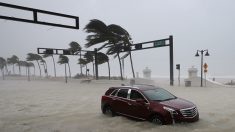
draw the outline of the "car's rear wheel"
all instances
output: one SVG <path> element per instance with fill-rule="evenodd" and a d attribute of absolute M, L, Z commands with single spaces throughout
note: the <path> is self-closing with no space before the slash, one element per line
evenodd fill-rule
<path fill-rule="evenodd" d="M 160 125 L 164 125 L 164 122 L 162 117 L 158 115 L 153 115 L 151 119 L 151 121 L 153 124 Z"/>
<path fill-rule="evenodd" d="M 103 108 L 103 111 L 102 109 L 103 114 L 110 116 L 113 116 L 111 117 L 115 116 L 115 112 L 112 110 L 111 106 L 107 105 Z"/>

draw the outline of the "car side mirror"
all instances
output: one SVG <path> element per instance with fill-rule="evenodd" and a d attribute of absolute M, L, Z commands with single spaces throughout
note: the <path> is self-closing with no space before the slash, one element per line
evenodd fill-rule
<path fill-rule="evenodd" d="M 145 100 L 143 99 L 136 99 L 136 102 L 140 104 L 145 105 Z"/>

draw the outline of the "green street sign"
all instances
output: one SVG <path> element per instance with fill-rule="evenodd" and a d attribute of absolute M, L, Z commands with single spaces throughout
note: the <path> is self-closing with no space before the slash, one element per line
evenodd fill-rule
<path fill-rule="evenodd" d="M 155 41 L 154 43 L 154 47 L 156 47 L 165 46 L 166 44 L 165 45 L 165 40 L 161 40 L 159 41 Z"/>

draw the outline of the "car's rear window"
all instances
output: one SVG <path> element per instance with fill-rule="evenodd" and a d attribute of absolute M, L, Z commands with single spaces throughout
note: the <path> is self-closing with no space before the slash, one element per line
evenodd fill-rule
<path fill-rule="evenodd" d="M 115 89 L 111 94 L 113 96 L 115 96 L 118 90 L 119 89 Z"/>
<path fill-rule="evenodd" d="M 117 96 L 119 96 L 117 97 L 127 98 L 128 93 L 128 89 L 120 89 L 118 92 Z"/>
<path fill-rule="evenodd" d="M 108 89 L 105 93 L 105 95 L 110 95 L 115 89 L 116 88 L 112 88 Z"/>

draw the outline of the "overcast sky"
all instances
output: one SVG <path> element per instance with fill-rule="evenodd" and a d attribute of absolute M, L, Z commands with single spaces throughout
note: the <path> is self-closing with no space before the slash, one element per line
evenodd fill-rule
<path fill-rule="evenodd" d="M 204 57 L 204 61 L 208 64 L 208 74 L 213 77 L 216 76 L 235 76 L 235 25 L 235 12 L 235 0 L 36 0 L 0 0 L 2 2 L 40 9 L 77 16 L 79 16 L 80 29 L 78 30 L 32 24 L 20 22 L 8 21 L 0 19 L 0 56 L 5 58 L 10 57 L 14 54 L 18 56 L 21 60 L 25 60 L 27 53 L 32 52 L 36 53 L 37 47 L 60 48 L 68 48 L 68 44 L 72 41 L 77 41 L 82 47 L 86 43 L 85 39 L 88 34 L 84 32 L 83 27 L 92 19 L 98 19 L 108 24 L 118 24 L 127 30 L 133 38 L 134 43 L 142 42 L 160 39 L 169 37 L 169 35 L 173 35 L 174 39 L 174 64 L 181 64 L 181 75 L 187 75 L 188 68 L 194 66 L 200 70 L 200 57 L 195 57 L 196 50 L 209 49 L 210 57 Z M 135 71 L 142 74 L 142 70 L 146 67 L 151 68 L 153 76 L 169 76 L 169 47 L 163 47 L 147 50 L 137 51 L 133 53 L 133 59 Z M 16 16 L 30 18 L 32 14 L 25 12 L 12 10 L 0 7 L 0 15 Z M 118 60 L 110 56 L 111 62 L 111 75 L 119 75 Z M 70 57 L 71 68 L 73 75 L 81 72 L 77 63 L 77 57 Z M 131 76 L 131 68 L 128 59 L 125 60 L 125 76 Z M 107 64 L 104 64 L 99 67 L 101 75 L 107 75 Z M 47 58 L 49 74 L 53 75 L 53 67 L 50 58 Z M 63 75 L 64 71 L 64 66 L 57 65 L 58 75 Z M 53 18 L 43 17 L 53 21 Z M 175 77 L 179 73 L 175 70 Z M 62 23 L 67 21 L 60 19 Z M 56 60 L 59 59 L 57 55 Z"/>

